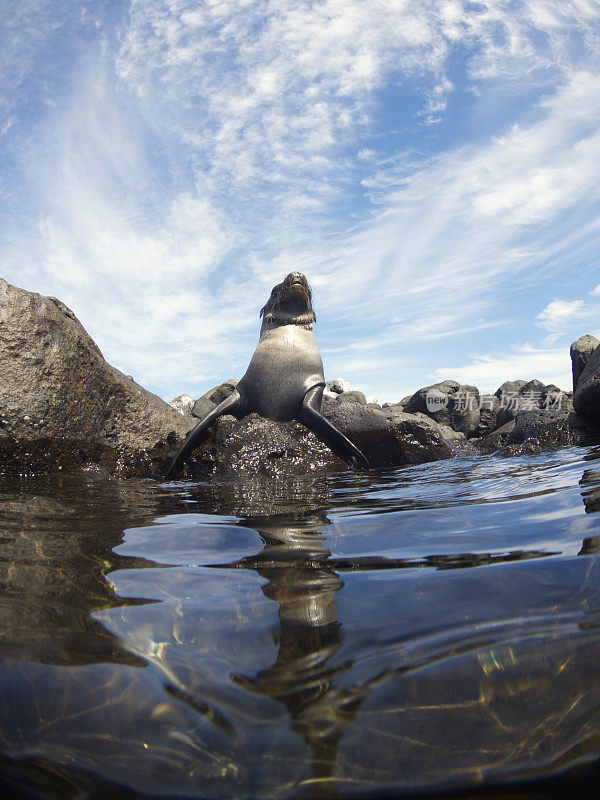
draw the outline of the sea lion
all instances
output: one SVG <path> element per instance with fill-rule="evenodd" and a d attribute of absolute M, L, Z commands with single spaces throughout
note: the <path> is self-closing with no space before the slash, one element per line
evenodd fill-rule
<path fill-rule="evenodd" d="M 316 318 L 312 305 L 311 291 L 305 276 L 298 272 L 293 272 L 273 288 L 269 299 L 258 315 L 262 318 L 259 342 L 245 374 L 232 394 L 202 418 L 188 435 L 169 468 L 166 477 L 175 476 L 186 458 L 200 443 L 203 434 L 220 415 L 231 414 L 240 419 L 253 411 L 266 418 L 278 421 L 299 420 L 334 452 L 352 466 L 359 464 L 367 469 L 370 465 L 362 452 L 342 433 L 321 414 L 321 405 L 325 384 L 322 361 L 312 329 Z"/>

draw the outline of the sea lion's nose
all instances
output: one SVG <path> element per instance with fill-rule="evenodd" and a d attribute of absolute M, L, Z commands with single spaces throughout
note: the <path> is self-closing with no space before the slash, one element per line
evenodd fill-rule
<path fill-rule="evenodd" d="M 292 284 L 296 282 L 304 283 L 306 282 L 306 278 L 305 277 L 302 273 L 298 272 L 293 272 L 288 275 L 289 280 Z"/>

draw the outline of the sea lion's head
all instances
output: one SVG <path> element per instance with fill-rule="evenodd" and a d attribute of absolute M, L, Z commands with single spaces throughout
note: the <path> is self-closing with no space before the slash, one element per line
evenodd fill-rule
<path fill-rule="evenodd" d="M 263 317 L 263 325 L 311 325 L 315 322 L 316 316 L 312 307 L 312 295 L 307 279 L 302 273 L 292 272 L 280 283 L 273 287 L 270 298 L 260 312 L 260 317 Z"/>

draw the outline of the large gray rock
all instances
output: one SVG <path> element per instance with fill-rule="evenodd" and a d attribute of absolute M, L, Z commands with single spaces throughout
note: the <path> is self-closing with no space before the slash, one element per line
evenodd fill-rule
<path fill-rule="evenodd" d="M 496 430 L 498 426 L 498 415 L 500 411 L 500 399 L 495 395 L 486 395 L 481 395 L 480 402 L 480 417 L 478 430 L 477 432 L 479 436 L 484 436 Z"/>
<path fill-rule="evenodd" d="M 225 399 L 233 393 L 238 383 L 238 379 L 229 379 L 216 387 L 211 389 L 195 401 L 191 412 L 194 418 L 200 419 L 218 405 Z"/>
<path fill-rule="evenodd" d="M 599 443 L 600 435 L 574 412 L 571 401 L 564 396 L 560 408 L 546 408 L 521 411 L 517 413 L 516 418 L 490 434 L 476 441 L 478 448 L 484 452 L 502 451 L 509 455 L 517 455 L 528 452 L 539 452 L 546 449 L 552 449 L 569 446 L 584 446 Z"/>
<path fill-rule="evenodd" d="M 564 398 L 568 398 L 568 393 L 563 392 L 553 384 L 544 384 L 535 378 L 529 381 L 520 380 L 504 382 L 495 392 L 495 396 L 499 398 L 500 406 L 496 418 L 496 426 L 501 427 L 510 421 L 516 419 L 519 413 L 527 411 L 559 409 Z"/>
<path fill-rule="evenodd" d="M 342 403 L 357 403 L 363 405 L 367 405 L 367 400 L 364 393 L 356 390 L 346 391 L 337 394 L 336 401 Z"/>
<path fill-rule="evenodd" d="M 466 385 L 462 385 L 451 379 L 419 389 L 404 406 L 404 411 L 408 413 L 423 413 L 442 425 L 446 425 L 469 436 L 477 435 L 480 422 L 480 411 L 479 407 L 480 397 L 477 387 Z M 432 410 L 427 400 L 436 392 L 444 402 L 437 410 Z"/>
<path fill-rule="evenodd" d="M 195 402 L 194 398 L 189 395 L 184 393 L 179 395 L 171 400 L 168 404 L 182 415 L 191 414 L 191 412 Z"/>
<path fill-rule="evenodd" d="M 112 472 L 124 475 L 149 475 L 169 464 L 169 452 L 188 429 L 185 419 L 166 402 L 148 391 L 107 363 L 72 311 L 59 300 L 17 288 L 0 279 L 0 456 L 5 471 L 41 471 L 74 466 L 85 461 L 100 462 Z"/>
<path fill-rule="evenodd" d="M 379 469 L 422 463 L 452 457 L 455 452 L 444 439 L 438 425 L 424 415 L 398 414 L 388 414 L 371 406 L 364 406 L 354 403 L 323 402 L 323 414 L 350 439 L 366 456 L 372 467 Z"/>
<path fill-rule="evenodd" d="M 488 454 L 502 450 L 507 446 L 510 435 L 514 429 L 515 425 L 515 419 L 509 421 L 502 426 L 490 433 L 477 439 L 471 440 L 476 446 L 479 451 Z"/>
<path fill-rule="evenodd" d="M 336 394 L 340 394 L 344 392 L 348 392 L 352 390 L 351 384 L 346 380 L 342 378 L 336 378 L 326 382 L 326 389 Z"/>
<path fill-rule="evenodd" d="M 573 396 L 573 406 L 578 414 L 595 427 L 600 428 L 600 346 L 598 346 L 590 356 L 583 370 L 579 376 L 576 389 Z"/>
<path fill-rule="evenodd" d="M 206 438 L 195 451 L 185 469 L 187 476 L 204 476 L 209 474 L 271 477 L 282 475 L 306 474 L 307 468 L 311 471 L 346 468 L 345 464 L 299 422 L 282 423 L 264 419 L 254 413 L 240 420 L 228 415 L 220 418 L 208 432 Z M 325 400 L 322 413 L 361 449 L 374 469 L 385 469 L 452 457 L 459 452 L 459 448 L 450 446 L 445 440 L 436 423 L 423 415 L 402 414 L 393 418 L 385 416 L 380 410 L 355 403 L 341 403 Z"/>
<path fill-rule="evenodd" d="M 437 442 L 440 436 L 453 456 L 476 454 L 477 450 L 465 436 L 462 432 L 453 429 L 446 425 L 441 425 L 426 415 L 419 412 L 412 414 L 405 413 L 400 404 L 389 404 L 381 408 L 381 413 L 398 429 L 410 432 L 412 426 L 417 425 L 425 430 L 431 438 L 431 443 Z"/>
<path fill-rule="evenodd" d="M 345 468 L 345 464 L 325 445 L 318 440 L 315 435 L 299 422 L 275 422 L 253 413 L 239 420 L 230 415 L 221 416 L 208 431 L 204 440 L 187 461 L 183 468 L 183 474 L 188 477 L 231 476 L 261 480 L 307 474 L 307 470 L 316 474 L 335 468 Z"/>
<path fill-rule="evenodd" d="M 196 402 L 193 397 L 187 394 L 179 395 L 169 402 L 169 405 L 183 415 L 187 425 L 190 429 L 197 423 L 197 419 L 192 414 L 192 410 Z"/>
<path fill-rule="evenodd" d="M 581 337 L 570 345 L 570 355 L 572 363 L 573 391 L 576 390 L 579 378 L 594 351 L 600 344 L 600 340 L 589 334 Z"/>

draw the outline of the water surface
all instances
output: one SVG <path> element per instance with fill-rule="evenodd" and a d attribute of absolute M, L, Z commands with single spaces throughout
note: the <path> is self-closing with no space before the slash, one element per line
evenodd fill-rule
<path fill-rule="evenodd" d="M 7 782 L 37 797 L 287 798 L 433 794 L 450 789 L 467 793 L 559 775 L 569 781 L 598 764 L 600 749 L 600 514 L 600 449 L 573 448 L 535 456 L 462 458 L 380 474 L 333 473 L 270 481 L 167 483 L 110 480 L 93 472 L 45 477 L 0 478 L 0 766 Z"/>

